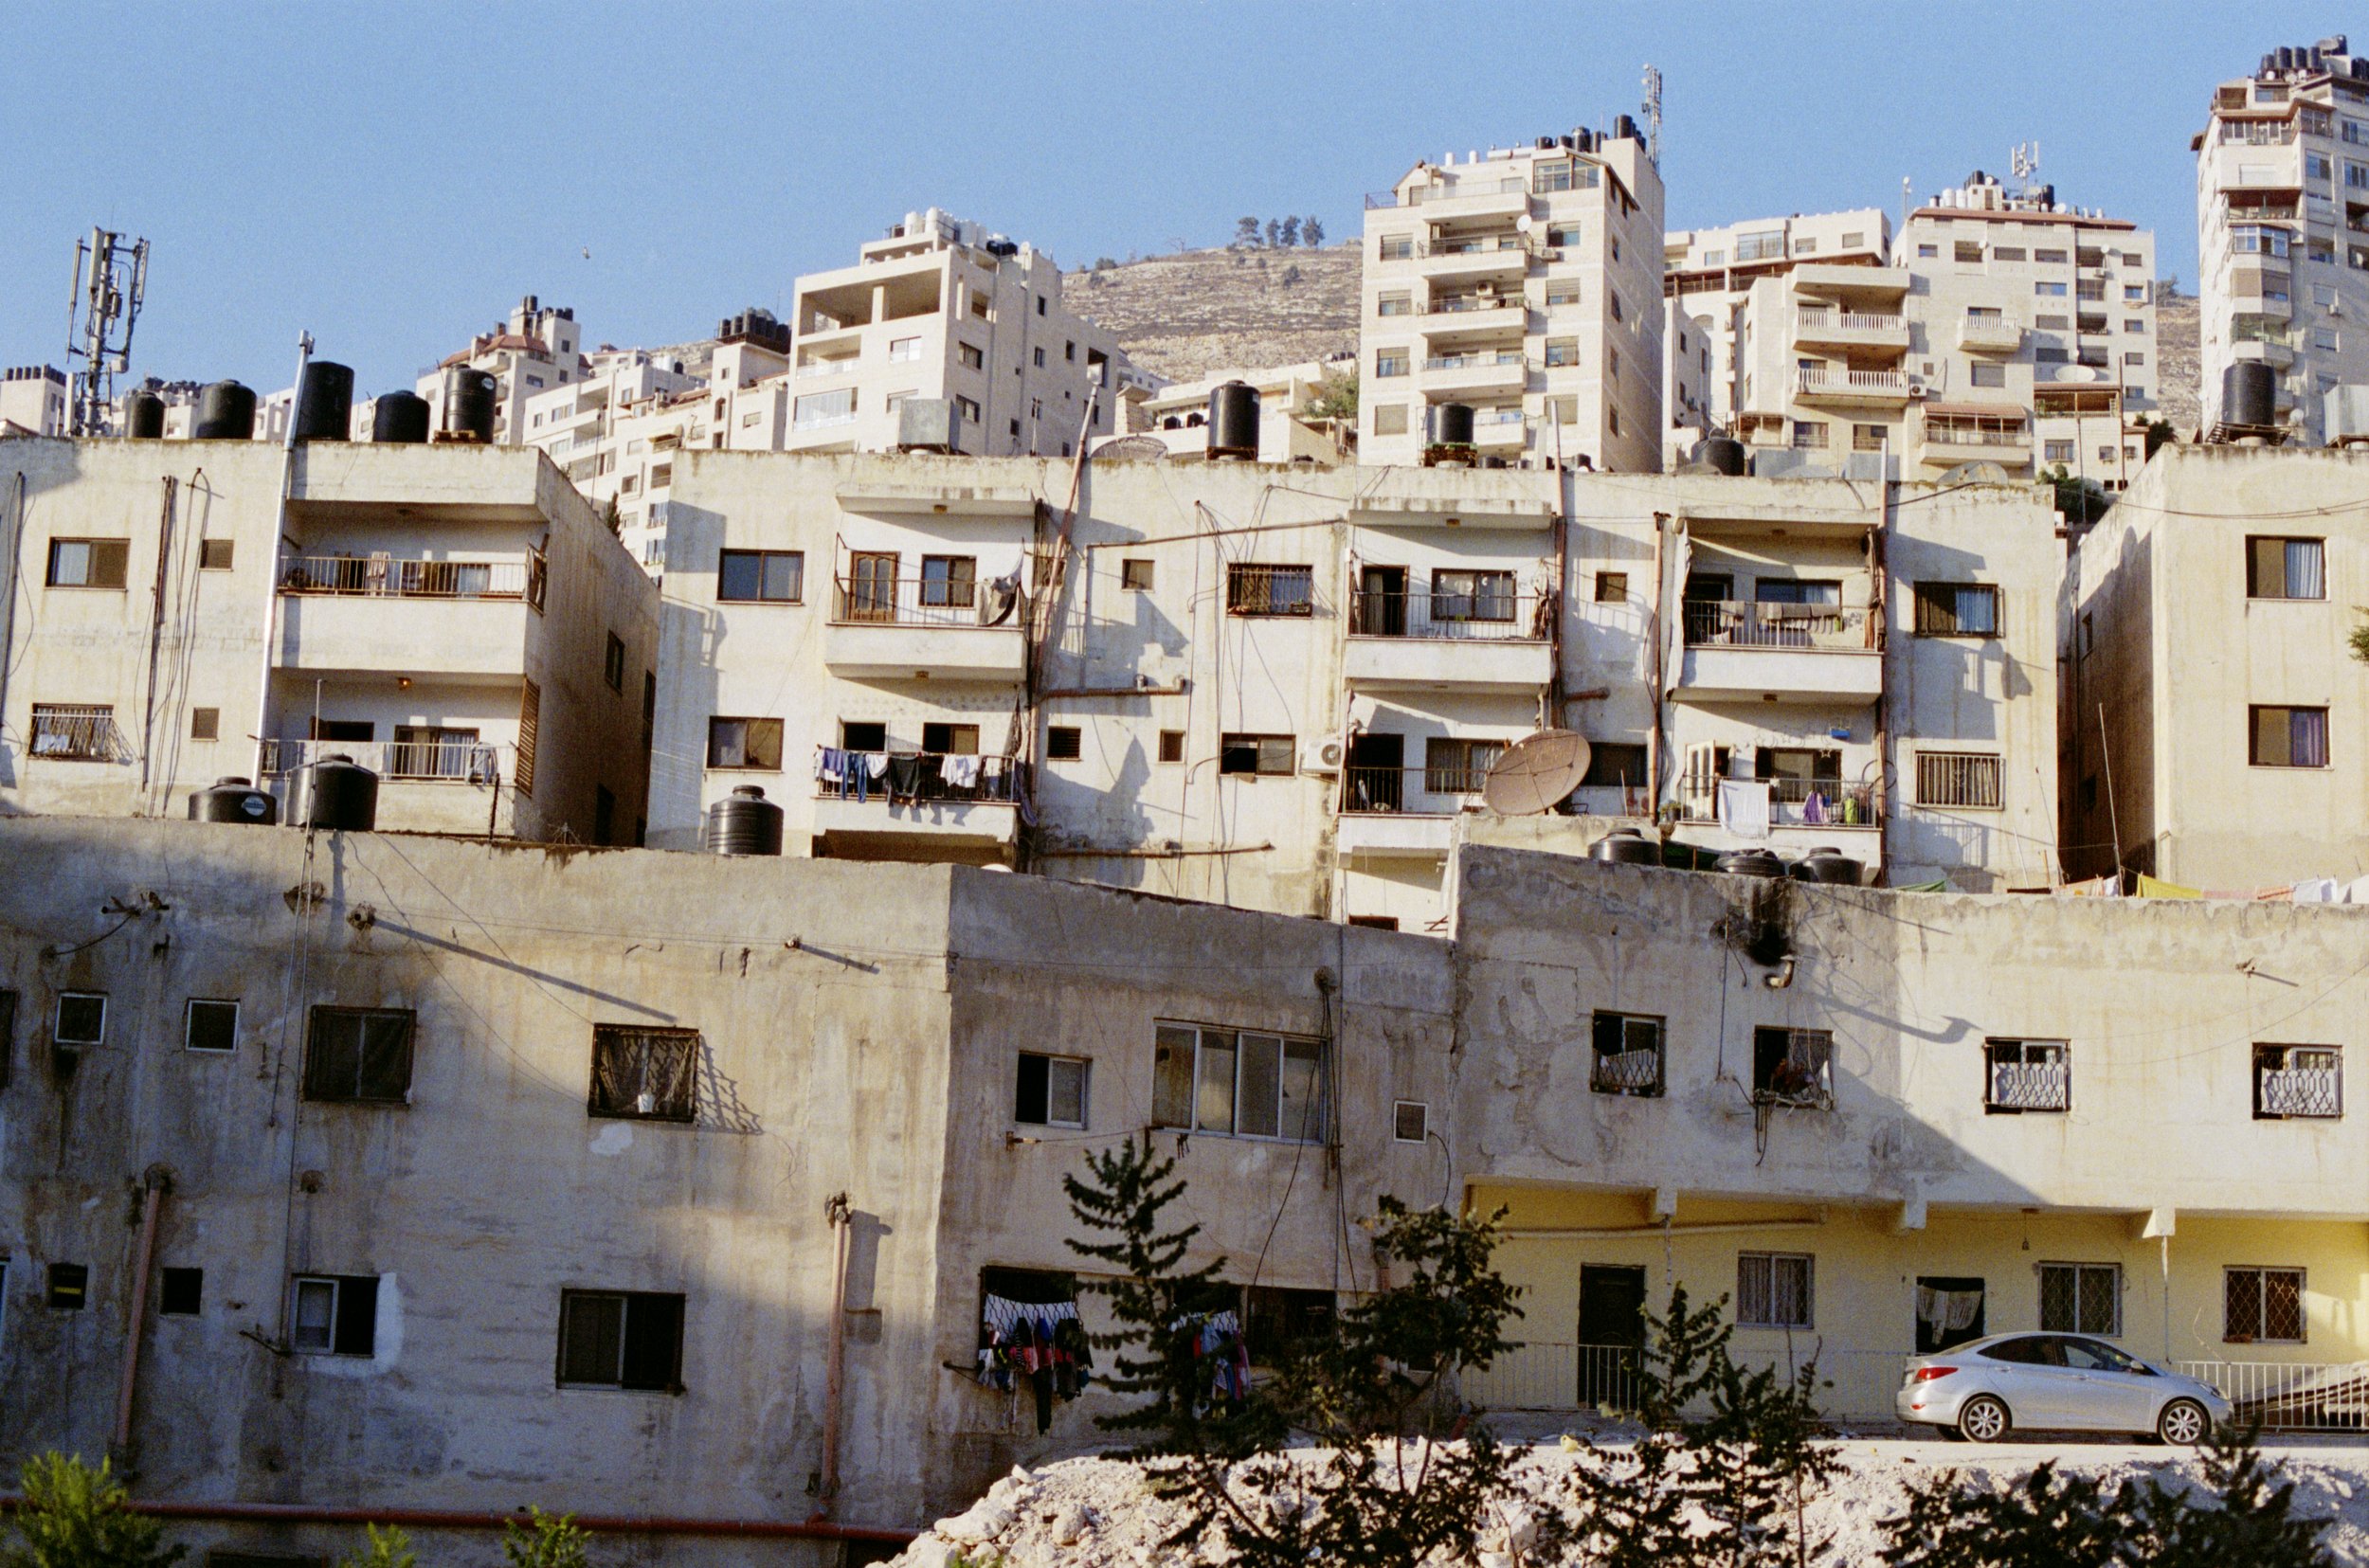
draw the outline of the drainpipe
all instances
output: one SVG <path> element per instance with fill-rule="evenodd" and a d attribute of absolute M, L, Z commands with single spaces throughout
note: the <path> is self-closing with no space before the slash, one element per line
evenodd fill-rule
<path fill-rule="evenodd" d="M 833 1232 L 834 1259 L 822 1461 L 818 1518 L 830 1510 L 840 1485 L 839 1465 L 844 1386 L 845 1316 L 847 1269 L 852 1213 L 847 1194 L 842 1191 L 826 1199 L 826 1220 Z"/>
<path fill-rule="evenodd" d="M 263 597 L 262 630 L 256 720 L 256 750 L 252 777 L 257 788 L 264 787 L 266 759 L 269 746 L 269 699 L 275 662 L 278 585 L 281 576 L 281 552 L 288 525 L 289 499 L 292 489 L 298 407 L 292 403 L 283 451 L 280 489 Z M 315 344 L 308 332 L 299 334 L 296 394 L 300 402 L 302 380 Z"/>
<path fill-rule="evenodd" d="M 155 1245 L 162 1200 L 172 1182 L 170 1170 L 162 1164 L 149 1166 L 143 1178 L 142 1217 L 126 1342 L 126 1348 L 111 1446 L 118 1455 L 128 1451 L 131 1441 L 133 1414 Z"/>

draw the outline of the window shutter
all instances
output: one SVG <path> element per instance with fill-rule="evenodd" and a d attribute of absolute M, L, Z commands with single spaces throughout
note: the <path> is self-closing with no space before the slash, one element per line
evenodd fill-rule
<path fill-rule="evenodd" d="M 533 792 L 540 698 L 539 686 L 531 678 L 523 682 L 513 783 L 517 794 L 531 798 Z"/>

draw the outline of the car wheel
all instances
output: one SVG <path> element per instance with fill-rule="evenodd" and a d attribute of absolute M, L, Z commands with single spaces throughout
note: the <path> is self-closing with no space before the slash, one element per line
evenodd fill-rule
<path fill-rule="evenodd" d="M 1961 1409 L 1956 1427 L 1958 1433 L 1966 1440 L 1980 1443 L 1996 1442 L 2004 1437 L 2012 1426 L 2008 1408 L 1998 1398 L 1985 1395 L 1970 1398 Z"/>
<path fill-rule="evenodd" d="M 2164 1443 L 2185 1447 L 2194 1446 L 2203 1441 L 2211 1433 L 2212 1423 L 2208 1411 L 2195 1400 L 2182 1398 L 2170 1401 L 2161 1413 L 2156 1427 L 2156 1433 Z"/>

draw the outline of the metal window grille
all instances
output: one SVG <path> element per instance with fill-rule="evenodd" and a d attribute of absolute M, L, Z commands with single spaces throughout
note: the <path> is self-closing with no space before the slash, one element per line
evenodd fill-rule
<path fill-rule="evenodd" d="M 1740 1326 L 1811 1328 L 1813 1260 L 1808 1254 L 1745 1253 L 1739 1254 L 1736 1320 Z"/>
<path fill-rule="evenodd" d="M 118 752 L 118 738 L 110 705 L 35 704 L 33 708 L 29 753 L 36 757 L 68 760 L 112 760 Z"/>
<path fill-rule="evenodd" d="M 2001 805 L 2001 759 L 1996 755 L 1921 751 L 1917 758 L 1917 804 L 1927 806 L 1948 806 L 1997 809 Z"/>
<path fill-rule="evenodd" d="M 2043 1263 L 2039 1266 L 2040 1326 L 2046 1331 L 2118 1336 L 2121 1332 L 2122 1272 L 2117 1265 Z"/>
<path fill-rule="evenodd" d="M 1662 1091 L 1664 1069 L 1663 1026 L 1660 1018 L 1599 1012 L 1593 1018 L 1591 1088 L 1594 1092 L 1656 1096 Z"/>
<path fill-rule="evenodd" d="M 2225 1271 L 2225 1341 L 2229 1343 L 2304 1343 L 2306 1335 L 2303 1307 L 2304 1271 L 2265 1268 L 2233 1268 Z"/>
<path fill-rule="evenodd" d="M 696 1068 L 700 1036 L 696 1030 L 599 1025 L 594 1030 L 591 1081 L 587 1111 L 591 1115 L 689 1122 L 696 1117 Z"/>
<path fill-rule="evenodd" d="M 1755 1101 L 1762 1104 L 1830 1110 L 1833 1105 L 1832 1072 L 1832 1035 L 1827 1031 L 1765 1027 L 1755 1031 Z"/>
<path fill-rule="evenodd" d="M 2337 1118 L 2342 1116 L 2342 1054 L 2335 1048 L 2257 1045 L 2254 1052 L 2255 1116 L 2264 1119 L 2303 1118 Z"/>
<path fill-rule="evenodd" d="M 1986 1044 L 1986 1106 L 1993 1110 L 2026 1111 L 2062 1111 L 2070 1108 L 2070 1066 L 2067 1047 L 2061 1042 L 1993 1041 Z"/>
<path fill-rule="evenodd" d="M 1311 615 L 1313 610 L 1312 567 L 1238 563 L 1228 567 L 1227 605 L 1229 613 L 1239 615 Z"/>

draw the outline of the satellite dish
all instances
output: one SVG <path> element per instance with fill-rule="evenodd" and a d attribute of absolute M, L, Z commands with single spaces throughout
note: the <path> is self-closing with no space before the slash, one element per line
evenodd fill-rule
<path fill-rule="evenodd" d="M 1978 483 L 2009 483 L 2007 472 L 2000 464 L 1986 460 L 1975 460 L 1954 466 L 1942 476 L 1940 483 L 1950 486 Z"/>
<path fill-rule="evenodd" d="M 1159 437 L 1148 435 L 1132 435 L 1108 441 L 1094 449 L 1091 456 L 1097 460 L 1162 460 L 1169 456 L 1169 448 Z"/>
<path fill-rule="evenodd" d="M 1533 226 L 1533 219 L 1526 213 L 1517 217 L 1515 225 L 1518 233 L 1528 234 Z"/>
<path fill-rule="evenodd" d="M 1584 737 L 1570 731 L 1549 730 L 1537 732 L 1508 748 L 1492 765 L 1481 786 L 1484 802 L 1496 814 L 1509 817 L 1534 815 L 1549 811 L 1580 785 L 1590 766 L 1591 748 Z"/>

